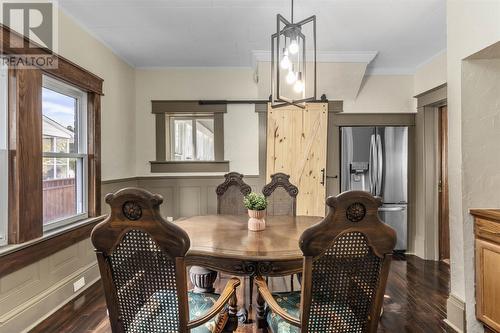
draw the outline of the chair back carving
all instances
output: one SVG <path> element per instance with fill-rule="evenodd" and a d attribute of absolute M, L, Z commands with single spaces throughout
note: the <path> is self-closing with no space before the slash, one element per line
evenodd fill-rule
<path fill-rule="evenodd" d="M 395 231 L 380 220 L 378 216 L 378 209 L 382 203 L 381 199 L 361 191 L 342 192 L 338 197 L 329 197 L 326 202 L 329 209 L 327 216 L 318 224 L 307 229 L 300 238 L 300 246 L 304 256 L 302 300 L 302 332 L 376 332 L 392 254 L 396 241 Z"/>
<path fill-rule="evenodd" d="M 160 205 L 163 201 L 162 197 L 138 188 L 126 188 L 106 196 L 106 201 L 111 207 L 111 214 L 107 219 L 96 226 L 92 232 L 91 238 L 96 251 L 100 271 L 105 289 L 106 300 L 113 332 L 187 332 L 187 325 L 189 318 L 187 298 L 186 273 L 184 257 L 190 246 L 189 237 L 183 229 L 163 219 L 160 213 Z"/>
<path fill-rule="evenodd" d="M 271 182 L 265 185 L 262 192 L 267 199 L 268 203 L 267 210 L 267 214 L 273 216 L 283 215 L 296 216 L 296 198 L 298 194 L 298 188 L 289 181 L 290 176 L 283 173 L 278 173 L 271 175 Z"/>
<path fill-rule="evenodd" d="M 227 215 L 241 215 L 246 214 L 246 209 L 243 204 L 243 198 L 251 192 L 251 187 L 243 181 L 243 175 L 236 172 L 230 172 L 224 176 L 226 180 L 216 188 L 217 200 L 217 213 Z"/>

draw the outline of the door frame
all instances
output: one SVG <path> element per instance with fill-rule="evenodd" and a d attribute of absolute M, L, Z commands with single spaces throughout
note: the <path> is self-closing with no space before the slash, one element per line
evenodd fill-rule
<path fill-rule="evenodd" d="M 447 262 L 449 265 L 450 253 L 450 239 L 449 216 L 449 197 L 448 174 L 448 114 L 447 105 L 439 107 L 438 133 L 439 141 L 438 147 L 439 151 L 440 172 L 439 179 L 439 201 L 438 206 L 439 222 L 439 260 Z"/>
<path fill-rule="evenodd" d="M 441 171 L 440 141 L 439 132 L 439 112 L 440 108 L 447 105 L 447 85 L 443 84 L 439 86 L 415 96 L 417 100 L 416 129 L 416 139 L 415 143 L 416 155 L 415 164 L 419 166 L 415 175 L 415 200 L 416 198 L 413 235 L 415 254 L 420 257 L 427 260 L 439 260 L 440 255 L 439 250 L 440 237 L 439 220 L 439 193 L 438 184 Z"/>

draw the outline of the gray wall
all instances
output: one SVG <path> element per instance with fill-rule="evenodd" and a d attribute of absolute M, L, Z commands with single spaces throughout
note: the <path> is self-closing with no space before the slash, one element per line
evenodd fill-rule
<path fill-rule="evenodd" d="M 162 214 L 165 218 L 170 217 L 175 218 L 198 215 L 216 214 L 217 204 L 217 197 L 215 191 L 216 187 L 224 181 L 224 176 L 200 176 L 160 177 L 140 177 L 132 179 L 103 182 L 102 192 L 104 197 L 106 193 L 112 192 L 125 187 L 134 186 L 146 189 L 154 193 L 161 194 L 164 199 L 161 209 Z M 261 192 L 264 185 L 264 179 L 258 176 L 245 176 L 244 181 L 251 186 L 254 192 Z M 103 198 L 103 212 L 109 212 L 107 204 L 105 204 Z"/>

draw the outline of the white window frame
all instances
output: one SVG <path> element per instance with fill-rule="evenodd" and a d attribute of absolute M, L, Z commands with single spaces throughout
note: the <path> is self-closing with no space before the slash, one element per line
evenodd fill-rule
<path fill-rule="evenodd" d="M 73 158 L 80 159 L 82 164 L 80 168 L 77 167 L 77 174 L 75 174 L 75 181 L 77 189 L 77 204 L 82 203 L 80 206 L 77 205 L 77 212 L 82 212 L 70 217 L 55 220 L 43 225 L 43 231 L 45 232 L 71 224 L 80 220 L 88 218 L 88 165 L 87 142 L 87 134 L 88 130 L 87 121 L 87 93 L 81 90 L 44 74 L 42 86 L 53 91 L 72 97 L 76 99 L 77 115 L 76 133 L 78 134 L 78 153 L 65 153 L 43 152 L 43 158 Z"/>
<path fill-rule="evenodd" d="M 0 62 L 0 167 L 0 242 L 0 246 L 6 245 L 8 240 L 7 238 L 8 222 L 8 112 L 8 75 L 7 77 L 8 69 L 6 65 Z"/>
<path fill-rule="evenodd" d="M 170 160 L 173 161 L 185 162 L 198 161 L 206 161 L 210 162 L 215 161 L 215 130 L 213 134 L 214 136 L 214 142 L 213 146 L 214 152 L 213 151 L 214 157 L 210 160 L 197 160 L 197 136 L 196 138 L 197 131 L 197 119 L 210 119 L 215 123 L 215 117 L 212 115 L 203 115 L 201 116 L 173 116 L 169 118 L 170 126 Z M 193 156 L 193 160 L 175 160 L 175 120 L 190 120 L 192 125 L 192 134 Z"/>

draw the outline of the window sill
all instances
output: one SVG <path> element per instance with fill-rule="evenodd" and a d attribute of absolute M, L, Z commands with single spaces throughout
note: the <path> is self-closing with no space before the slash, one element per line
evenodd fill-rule
<path fill-rule="evenodd" d="M 41 237 L 21 244 L 7 245 L 0 248 L 0 278 L 6 275 L 44 258 L 69 246 L 89 237 L 91 232 L 95 225 L 104 220 L 107 216 L 103 215 L 98 217 L 90 218 L 77 222 L 67 226 L 56 229 L 46 233 Z"/>
<path fill-rule="evenodd" d="M 229 172 L 229 161 L 151 161 L 151 172 L 154 173 L 177 172 L 185 173 L 194 172 Z"/>

